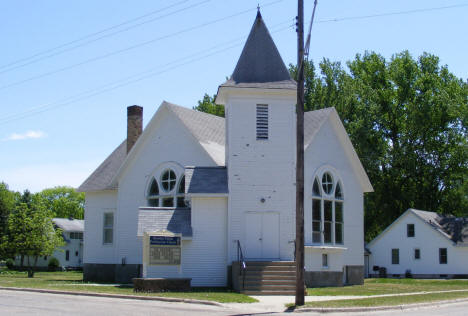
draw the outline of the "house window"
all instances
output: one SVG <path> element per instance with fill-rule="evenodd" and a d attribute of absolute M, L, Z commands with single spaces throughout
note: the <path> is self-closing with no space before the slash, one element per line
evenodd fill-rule
<path fill-rule="evenodd" d="M 170 169 L 166 169 L 161 173 L 158 183 L 157 177 L 153 177 L 150 183 L 149 187 L 147 191 L 147 196 L 148 206 L 153 207 L 187 207 L 185 200 L 185 176 L 183 175 L 178 178 L 174 170 Z M 178 184 L 176 189 L 176 184 Z"/>
<path fill-rule="evenodd" d="M 392 249 L 391 252 L 391 256 L 392 264 L 399 264 L 399 249 Z"/>
<path fill-rule="evenodd" d="M 78 256 L 79 254 L 79 252 L 77 251 L 75 251 L 75 256 Z"/>
<path fill-rule="evenodd" d="M 269 133 L 268 132 L 268 114 L 269 116 L 268 109 L 268 105 L 264 104 L 257 104 L 256 111 L 256 139 L 259 140 L 268 140 Z"/>
<path fill-rule="evenodd" d="M 442 264 L 447 264 L 447 248 L 439 248 L 439 263 Z"/>
<path fill-rule="evenodd" d="M 414 259 L 419 260 L 420 258 L 420 249 L 414 249 Z"/>
<path fill-rule="evenodd" d="M 415 228 L 414 224 L 407 224 L 407 237 L 415 237 Z"/>
<path fill-rule="evenodd" d="M 328 254 L 322 254 L 322 267 L 327 268 L 328 266 Z"/>
<path fill-rule="evenodd" d="M 70 232 L 70 239 L 84 240 L 83 239 L 83 233 L 81 232 Z"/>
<path fill-rule="evenodd" d="M 342 185 L 340 181 L 335 182 L 333 177 L 330 172 L 325 172 L 321 178 L 321 183 L 319 177 L 315 177 L 312 186 L 312 242 L 316 244 L 343 244 L 344 240 L 343 235 L 344 231 L 343 196 Z"/>
<path fill-rule="evenodd" d="M 114 218 L 114 214 L 112 213 L 104 213 L 103 235 L 103 243 L 106 244 L 112 244 L 113 242 L 113 234 Z"/>
<path fill-rule="evenodd" d="M 66 254 L 65 259 L 66 261 L 70 261 L 69 260 L 70 253 L 69 250 L 66 250 Z"/>

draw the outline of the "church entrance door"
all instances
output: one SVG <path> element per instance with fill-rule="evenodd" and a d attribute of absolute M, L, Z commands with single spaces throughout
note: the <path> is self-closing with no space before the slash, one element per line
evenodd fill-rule
<path fill-rule="evenodd" d="M 245 221 L 246 219 L 245 227 L 246 229 L 245 240 L 244 244 L 246 245 L 245 256 L 248 260 L 279 260 L 279 213 L 275 212 L 246 212 Z"/>

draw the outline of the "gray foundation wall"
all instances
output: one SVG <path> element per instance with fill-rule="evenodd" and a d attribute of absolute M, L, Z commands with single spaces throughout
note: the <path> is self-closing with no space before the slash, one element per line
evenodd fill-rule
<path fill-rule="evenodd" d="M 318 287 L 332 287 L 343 286 L 343 272 L 339 271 L 305 271 L 304 277 L 306 286 L 311 288 Z"/>
<path fill-rule="evenodd" d="M 83 266 L 83 280 L 86 282 L 98 282 L 121 283 L 127 284 L 132 283 L 132 279 L 140 277 L 142 269 L 140 264 L 128 264 L 124 265 L 118 264 L 97 264 L 85 263 Z"/>
<path fill-rule="evenodd" d="M 345 266 L 346 281 L 346 285 L 360 285 L 364 284 L 364 266 L 357 265 L 355 266 Z"/>

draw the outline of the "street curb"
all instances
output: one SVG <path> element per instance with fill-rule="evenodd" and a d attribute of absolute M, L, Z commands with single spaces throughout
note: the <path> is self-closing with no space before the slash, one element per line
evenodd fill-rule
<path fill-rule="evenodd" d="M 111 298 L 129 299 L 138 300 L 148 300 L 170 302 L 179 302 L 192 304 L 196 304 L 218 306 L 223 307 L 224 305 L 218 302 L 201 300 L 191 299 L 174 298 L 166 297 L 146 296 L 130 295 L 112 294 L 89 292 L 77 292 L 69 291 L 53 290 L 45 289 L 27 288 L 5 287 L 0 286 L 0 290 L 20 291 L 29 292 L 43 293 L 56 294 L 68 295 L 83 296 L 89 296 Z"/>
<path fill-rule="evenodd" d="M 367 307 L 360 307 L 338 308 L 297 308 L 292 311 L 297 312 L 318 312 L 322 313 L 343 312 L 366 312 L 388 310 L 403 310 L 421 307 L 426 307 L 433 306 L 444 305 L 462 302 L 468 302 L 468 298 L 463 298 L 461 299 L 447 300 L 434 302 L 422 303 L 401 305 L 389 306 Z"/>

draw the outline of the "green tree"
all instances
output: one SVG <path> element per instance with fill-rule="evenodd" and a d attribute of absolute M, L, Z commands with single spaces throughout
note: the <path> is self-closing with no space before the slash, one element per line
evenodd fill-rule
<path fill-rule="evenodd" d="M 319 65 L 320 71 L 318 75 L 312 62 L 308 62 L 305 69 L 306 81 L 305 110 L 312 110 L 334 106 L 337 110 L 376 191 L 365 197 L 365 224 L 367 241 L 374 237 L 407 209 L 411 207 L 467 217 L 468 207 L 467 177 L 468 171 L 467 131 L 468 127 L 468 84 L 451 74 L 446 66 L 440 66 L 438 57 L 425 53 L 416 60 L 406 51 L 395 55 L 388 61 L 379 54 L 373 53 L 358 54 L 355 59 L 347 63 L 348 72 L 340 64 L 324 59 Z M 291 73 L 295 75 L 295 67 L 290 66 Z"/>
<path fill-rule="evenodd" d="M 53 188 L 45 189 L 38 194 L 42 200 L 46 208 L 51 211 L 53 217 L 65 218 L 72 217 L 78 219 L 83 219 L 84 213 L 84 206 L 85 194 L 76 192 L 74 188 L 63 186 L 59 186 Z"/>
<path fill-rule="evenodd" d="M 13 211 L 15 207 L 16 199 L 15 193 L 9 190 L 7 184 L 3 182 L 0 182 L 0 244 L 2 239 L 7 233 L 7 227 L 9 214 Z M 11 257 L 11 254 L 7 253 L 6 250 L 0 247 L 0 259 L 5 259 Z"/>
<path fill-rule="evenodd" d="M 28 277 L 33 277 L 38 257 L 51 255 L 56 248 L 64 245 L 61 229 L 54 229 L 52 221 L 51 212 L 47 210 L 40 200 L 33 198 L 33 205 L 30 209 L 26 203 L 19 203 L 14 211 L 10 215 L 8 221 L 8 234 L 4 236 L 2 245 L 7 248 L 13 250 L 15 254 L 27 259 L 28 271 Z"/>
<path fill-rule="evenodd" d="M 216 95 L 213 95 L 213 97 L 210 97 L 206 92 L 202 100 L 198 102 L 198 106 L 197 106 L 192 109 L 199 111 L 223 117 L 225 116 L 225 113 L 224 106 L 222 105 L 215 104 Z"/>

